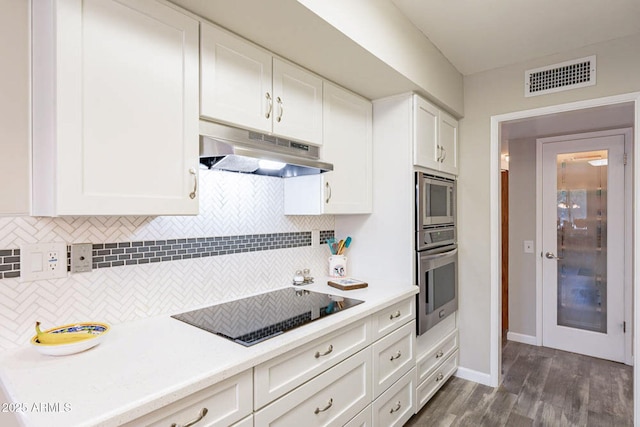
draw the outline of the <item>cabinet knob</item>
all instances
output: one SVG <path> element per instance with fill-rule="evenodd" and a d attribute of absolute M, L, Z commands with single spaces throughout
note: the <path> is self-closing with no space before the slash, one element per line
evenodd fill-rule
<path fill-rule="evenodd" d="M 443 355 L 443 351 L 441 350 L 439 351 L 438 351 L 435 357 L 437 359 L 441 358 Z"/>
<path fill-rule="evenodd" d="M 200 412 L 198 417 L 195 419 L 185 424 L 181 424 L 173 423 L 172 422 L 171 427 L 189 427 L 193 426 L 199 422 L 207 415 L 208 411 L 207 407 L 203 407 Z"/>
<path fill-rule="evenodd" d="M 189 171 L 190 174 L 193 175 L 194 179 L 194 184 L 192 192 L 189 193 L 189 197 L 192 199 L 195 199 L 197 194 L 197 190 L 198 184 L 196 171 L 194 168 L 190 168 Z"/>
<path fill-rule="evenodd" d="M 441 147 L 442 151 L 442 157 L 440 161 L 440 162 L 444 162 L 445 158 L 446 160 L 447 155 L 447 151 L 443 146 Z"/>
<path fill-rule="evenodd" d="M 439 373 L 437 377 L 436 378 L 436 382 L 438 382 L 442 381 L 444 377 L 443 373 Z"/>
<path fill-rule="evenodd" d="M 398 310 L 389 316 L 390 320 L 392 320 L 401 316 L 401 314 L 400 310 Z"/>
<path fill-rule="evenodd" d="M 397 351 L 397 353 L 396 354 L 391 356 L 390 359 L 390 361 L 393 361 L 400 358 L 402 356 L 401 351 Z"/>
<path fill-rule="evenodd" d="M 390 409 L 390 414 L 392 414 L 400 410 L 402 406 L 401 402 L 399 400 L 394 407 Z"/>

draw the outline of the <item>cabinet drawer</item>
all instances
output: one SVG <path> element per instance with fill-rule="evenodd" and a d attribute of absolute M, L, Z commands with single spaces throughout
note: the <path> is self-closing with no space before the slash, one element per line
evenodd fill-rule
<path fill-rule="evenodd" d="M 232 427 L 254 427 L 254 422 L 253 415 L 251 415 L 231 426 Z"/>
<path fill-rule="evenodd" d="M 374 396 L 377 397 L 392 384 L 409 371 L 415 364 L 415 320 L 398 329 L 372 345 L 374 362 L 373 366 L 374 372 Z"/>
<path fill-rule="evenodd" d="M 384 309 L 373 315 L 373 328 L 374 334 L 373 339 L 374 341 L 382 337 L 408 322 L 415 319 L 415 297 L 411 297 Z"/>
<path fill-rule="evenodd" d="M 343 427 L 372 427 L 372 407 L 370 404 Z"/>
<path fill-rule="evenodd" d="M 440 363 L 447 359 L 458 347 L 458 337 L 457 330 L 455 330 L 435 345 L 433 347 L 430 351 L 417 357 L 417 368 L 418 382 L 420 383 L 426 379 Z"/>
<path fill-rule="evenodd" d="M 414 407 L 416 384 L 416 372 L 414 368 L 394 384 L 373 403 L 373 425 L 379 427 L 391 427 L 404 425 L 409 418 L 416 412 Z"/>
<path fill-rule="evenodd" d="M 254 372 L 254 385 L 255 409 L 260 408 L 288 392 L 367 346 L 370 342 L 370 324 L 368 318 L 363 320 L 310 343 L 255 367 Z"/>
<path fill-rule="evenodd" d="M 288 394 L 262 409 L 254 414 L 255 425 L 263 427 L 268 426 L 278 427 L 301 426 L 309 427 L 331 425 L 343 425 L 365 408 L 372 400 L 371 386 L 372 358 L 371 348 L 369 347 L 342 362 L 331 369 L 301 386 L 293 392 Z"/>
<path fill-rule="evenodd" d="M 124 425 L 132 427 L 144 425 L 149 427 L 158 426 L 168 426 L 174 423 L 180 425 L 185 424 L 199 417 L 203 408 L 207 408 L 207 413 L 197 425 L 201 427 L 224 427 L 228 426 L 252 413 L 252 379 L 250 370 L 223 381 L 166 406 Z"/>
<path fill-rule="evenodd" d="M 458 352 L 457 350 L 444 361 L 441 366 L 437 369 L 422 383 L 418 387 L 416 392 L 417 400 L 417 406 L 416 411 L 420 410 L 443 384 L 454 374 L 458 366 Z"/>

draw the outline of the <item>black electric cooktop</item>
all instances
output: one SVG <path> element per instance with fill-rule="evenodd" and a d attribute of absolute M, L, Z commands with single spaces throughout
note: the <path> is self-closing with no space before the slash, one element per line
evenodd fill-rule
<path fill-rule="evenodd" d="M 339 312 L 364 302 L 356 299 L 337 296 L 296 288 L 286 288 L 183 313 L 171 317 L 246 346 L 250 346 L 326 316 Z"/>

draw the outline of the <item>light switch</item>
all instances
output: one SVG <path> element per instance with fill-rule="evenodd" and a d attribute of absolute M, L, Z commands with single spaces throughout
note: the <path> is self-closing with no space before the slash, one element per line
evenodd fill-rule
<path fill-rule="evenodd" d="M 534 245 L 533 241 L 529 240 L 525 240 L 524 243 L 524 253 L 534 253 Z"/>

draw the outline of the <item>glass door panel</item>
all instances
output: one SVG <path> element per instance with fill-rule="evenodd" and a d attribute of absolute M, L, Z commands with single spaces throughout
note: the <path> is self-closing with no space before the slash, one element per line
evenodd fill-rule
<path fill-rule="evenodd" d="M 607 334 L 607 190 L 608 150 L 586 152 L 566 153 L 557 155 L 557 311 L 557 325 Z"/>

